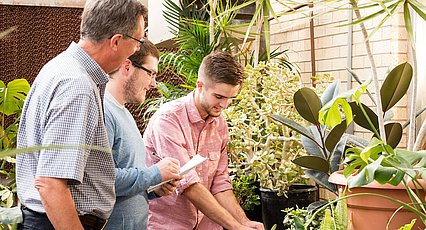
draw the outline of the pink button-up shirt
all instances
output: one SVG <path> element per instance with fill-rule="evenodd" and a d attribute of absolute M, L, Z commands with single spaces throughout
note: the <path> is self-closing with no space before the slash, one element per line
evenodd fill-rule
<path fill-rule="evenodd" d="M 204 229 L 213 230 L 223 228 L 203 215 L 182 193 L 187 188 L 193 184 L 198 182 L 205 186 L 213 195 L 233 188 L 229 177 L 228 168 L 228 158 L 226 147 L 228 140 L 228 128 L 223 116 L 214 118 L 209 116 L 206 121 L 202 119 L 195 105 L 192 92 L 185 97 L 166 104 L 159 109 L 151 119 L 144 133 L 144 140 L 147 152 L 147 164 L 149 166 L 159 161 L 157 155 L 162 158 L 168 156 L 178 159 L 182 165 L 191 159 L 197 153 L 209 159 L 195 169 L 186 174 L 177 187 L 177 194 L 156 199 L 150 201 L 149 206 L 149 218 L 148 229 L 188 230 L 193 229 Z"/>

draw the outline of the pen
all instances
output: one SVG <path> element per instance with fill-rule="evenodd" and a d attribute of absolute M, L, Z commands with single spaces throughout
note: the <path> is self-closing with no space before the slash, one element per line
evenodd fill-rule
<path fill-rule="evenodd" d="M 152 152 L 152 155 L 158 160 L 154 163 L 158 163 L 157 162 L 162 160 L 162 156 L 161 158 L 156 152 Z"/>

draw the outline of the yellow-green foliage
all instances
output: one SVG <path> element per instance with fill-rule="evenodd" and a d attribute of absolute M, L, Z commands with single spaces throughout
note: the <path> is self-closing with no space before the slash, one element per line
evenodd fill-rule
<path fill-rule="evenodd" d="M 344 230 L 348 229 L 348 211 L 346 201 L 347 200 L 343 199 L 338 201 L 336 206 L 334 214 L 334 218 L 336 223 L 336 226 L 338 230 Z"/>
<path fill-rule="evenodd" d="M 329 210 L 328 207 L 325 211 L 324 217 L 322 222 L 321 223 L 320 230 L 334 230 L 335 228 L 335 223 L 331 214 L 330 208 Z"/>
<path fill-rule="evenodd" d="M 303 171 L 290 161 L 298 154 L 303 154 L 304 151 L 297 138 L 295 133 L 283 126 L 273 123 L 268 117 L 269 114 L 276 113 L 298 121 L 302 120 L 296 111 L 293 104 L 293 95 L 300 86 L 300 77 L 285 68 L 280 68 L 277 64 L 265 63 L 260 63 L 257 67 L 247 66 L 245 70 L 247 78 L 243 85 L 240 93 L 230 106 L 226 109 L 225 114 L 229 123 L 230 137 L 230 142 L 228 148 L 231 160 L 230 167 L 236 171 L 240 170 L 247 171 L 237 173 L 251 173 L 255 174 L 261 185 L 261 187 L 279 190 L 282 196 L 292 183 L 302 183 L 306 181 Z M 272 140 L 268 142 L 268 137 L 284 137 L 289 139 L 285 142 L 278 140 Z"/>

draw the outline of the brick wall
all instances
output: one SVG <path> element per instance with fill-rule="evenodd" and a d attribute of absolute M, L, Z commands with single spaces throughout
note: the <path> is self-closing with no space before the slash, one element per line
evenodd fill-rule
<path fill-rule="evenodd" d="M 348 43 L 349 26 L 337 26 L 348 23 L 349 11 L 338 11 L 330 12 L 330 7 L 318 7 L 320 10 L 314 10 L 314 24 L 315 64 L 317 73 L 330 73 L 336 79 L 341 81 L 341 91 L 345 90 L 349 87 L 353 87 L 358 84 L 351 79 L 348 82 L 348 72 L 346 69 L 350 64 L 359 77 L 365 79 L 371 76 L 370 63 L 367 55 L 363 37 L 359 25 L 353 26 L 352 40 L 352 44 Z M 295 62 L 300 68 L 304 84 L 310 84 L 310 77 L 312 76 L 311 59 L 311 48 L 310 41 L 309 18 L 299 13 L 297 14 L 284 15 L 277 20 L 270 20 L 271 30 L 271 49 L 278 47 L 282 49 L 289 49 L 288 55 L 290 61 Z M 404 26 L 404 21 L 402 11 L 394 17 L 390 19 L 370 38 L 371 44 L 371 48 L 377 68 L 379 79 L 383 80 L 387 71 L 391 68 L 399 64 L 408 60 L 408 41 Z M 392 119 L 398 121 L 404 121 L 408 118 L 407 99 L 403 98 L 394 108 L 395 117 Z M 370 132 L 366 132 L 362 127 L 355 126 L 355 134 L 367 138 L 371 137 Z M 370 33 L 381 19 L 373 19 L 364 24 Z M 366 95 L 362 98 L 367 105 L 373 105 Z M 406 139 L 405 136 L 401 142 L 400 146 L 406 146 Z M 373 84 L 368 89 L 374 94 Z M 274 4 L 276 10 L 280 8 L 279 3 Z M 352 47 L 352 54 L 349 58 L 349 48 Z M 362 11 L 361 14 L 366 15 L 371 12 Z M 307 10 L 308 6 L 303 9 Z"/>

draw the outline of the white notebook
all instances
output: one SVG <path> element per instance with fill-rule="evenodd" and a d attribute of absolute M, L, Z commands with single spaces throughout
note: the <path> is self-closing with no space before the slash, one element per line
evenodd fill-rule
<path fill-rule="evenodd" d="M 196 167 L 206 161 L 209 158 L 203 157 L 197 154 L 184 165 L 180 168 L 179 173 L 182 176 L 189 172 L 192 169 Z M 156 185 L 152 186 L 150 186 L 147 190 L 148 194 L 149 193 L 155 190 L 160 187 L 164 184 L 169 182 L 172 180 L 166 180 L 168 181 L 164 181 Z"/>

